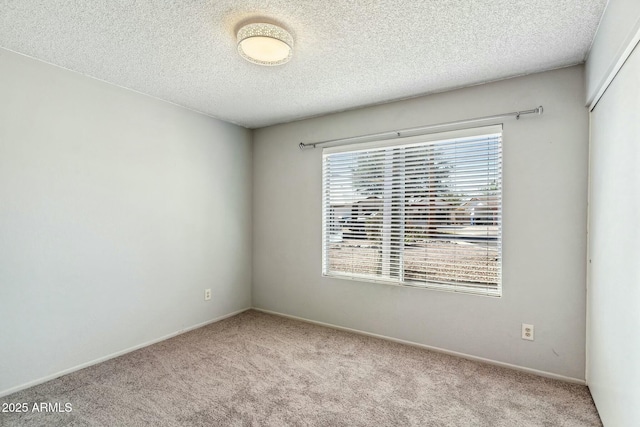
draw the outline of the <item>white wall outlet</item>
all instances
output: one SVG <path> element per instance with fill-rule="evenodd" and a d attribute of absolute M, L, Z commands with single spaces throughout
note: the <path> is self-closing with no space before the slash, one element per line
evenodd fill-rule
<path fill-rule="evenodd" d="M 205 289 L 204 296 L 204 300 L 206 301 L 211 300 L 211 289 Z"/>
<path fill-rule="evenodd" d="M 528 324 L 524 324 L 523 322 L 522 327 L 522 339 L 527 340 L 533 341 L 534 339 L 534 325 Z"/>

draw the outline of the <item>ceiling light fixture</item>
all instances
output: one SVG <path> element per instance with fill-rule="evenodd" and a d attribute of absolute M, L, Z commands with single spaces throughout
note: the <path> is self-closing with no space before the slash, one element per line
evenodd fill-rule
<path fill-rule="evenodd" d="M 251 62 L 259 65 L 272 66 L 284 64 L 290 60 L 293 50 L 293 38 L 287 31 L 280 27 L 275 25 L 264 23 L 254 23 L 243 26 L 237 33 L 238 52 L 242 57 Z"/>

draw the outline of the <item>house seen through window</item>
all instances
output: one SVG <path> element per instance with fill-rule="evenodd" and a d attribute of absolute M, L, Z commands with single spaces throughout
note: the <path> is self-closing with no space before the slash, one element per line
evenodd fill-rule
<path fill-rule="evenodd" d="M 502 130 L 500 125 L 461 131 L 412 137 L 373 143 L 325 148 L 323 154 L 323 274 L 328 276 L 499 296 L 501 291 L 502 149 Z"/>

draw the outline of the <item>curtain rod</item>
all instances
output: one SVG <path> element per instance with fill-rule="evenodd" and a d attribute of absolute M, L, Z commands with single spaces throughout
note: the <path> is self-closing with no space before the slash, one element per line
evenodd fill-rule
<path fill-rule="evenodd" d="M 513 112 L 462 120 L 448 122 L 417 127 L 394 131 L 390 131 L 378 133 L 321 141 L 312 143 L 300 143 L 298 147 L 302 150 L 309 147 L 314 148 L 319 145 L 334 143 L 338 145 L 343 145 L 359 142 L 370 139 L 375 140 L 381 140 L 395 138 L 400 138 L 414 135 L 414 133 L 435 128 L 461 124 L 471 123 L 488 120 L 511 117 L 515 117 L 518 121 L 521 115 L 534 114 L 542 115 L 544 107 L 540 106 L 533 109 Z"/>

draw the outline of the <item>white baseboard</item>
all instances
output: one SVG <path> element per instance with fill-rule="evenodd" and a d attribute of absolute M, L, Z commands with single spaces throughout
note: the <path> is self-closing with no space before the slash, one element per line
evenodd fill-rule
<path fill-rule="evenodd" d="M 373 337 L 451 355 L 471 360 L 508 368 L 540 376 L 577 384 L 586 385 L 586 381 L 579 379 L 502 362 L 453 351 L 441 348 L 373 333 L 313 320 L 255 307 L 254 310 L 283 317 L 289 318 L 335 329 Z M 1 391 L 0 398 L 14 393 L 46 382 L 62 376 L 134 351 L 179 335 L 239 314 L 252 308 L 244 308 L 196 325 L 191 326 L 161 337 L 105 356 L 26 383 Z"/>
<path fill-rule="evenodd" d="M 454 356 L 470 360 L 489 364 L 507 368 L 532 374 L 539 376 L 582 385 L 586 385 L 586 381 L 553 373 L 525 367 L 467 354 L 432 346 L 373 333 L 309 319 L 255 307 L 253 307 L 254 310 L 283 317 L 289 318 L 331 328 L 386 340 L 429 350 Z"/>
<path fill-rule="evenodd" d="M 239 314 L 252 308 L 248 307 L 243 309 L 217 317 L 211 320 L 188 327 L 150 341 L 116 352 L 64 370 L 5 390 L 0 391 L 0 398 L 28 388 L 38 385 L 62 376 L 79 370 L 108 360 L 157 343 L 182 334 Z"/>

